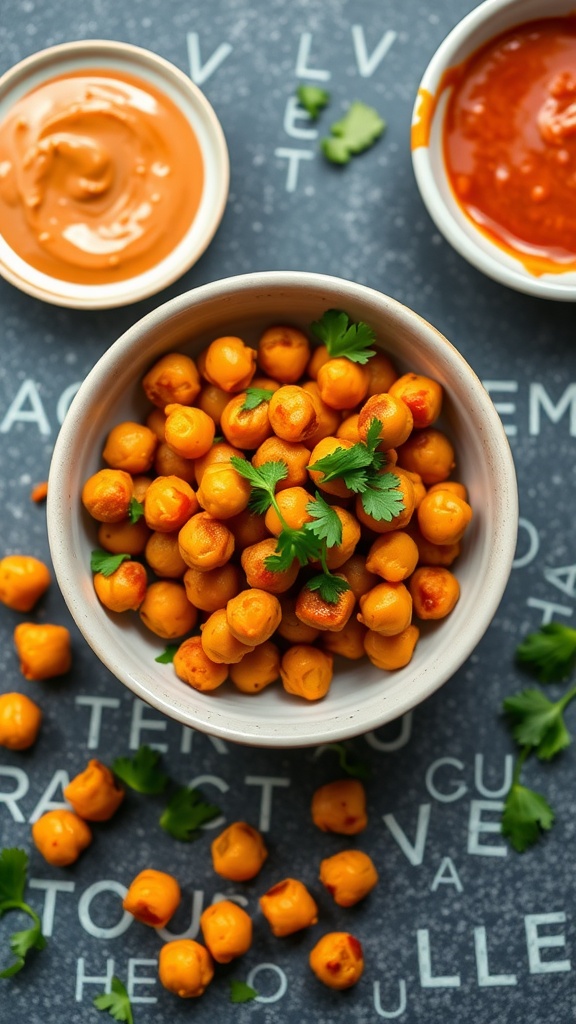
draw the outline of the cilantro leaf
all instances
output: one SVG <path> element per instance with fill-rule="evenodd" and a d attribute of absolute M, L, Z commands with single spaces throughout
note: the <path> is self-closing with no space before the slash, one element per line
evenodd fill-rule
<path fill-rule="evenodd" d="M 132 1010 L 130 1000 L 126 988 L 118 978 L 114 976 L 111 982 L 111 992 L 103 994 L 94 998 L 93 1005 L 99 1010 L 108 1012 L 116 1021 L 125 1022 L 128 1024 L 134 1024 Z"/>
<path fill-rule="evenodd" d="M 373 465 L 377 468 L 381 468 L 385 461 L 384 453 L 378 451 L 382 426 L 382 422 L 375 417 L 370 421 L 365 442 L 367 449 L 372 453 L 373 459 Z"/>
<path fill-rule="evenodd" d="M 305 524 L 305 528 L 313 533 L 320 540 L 324 540 L 328 548 L 339 545 L 342 540 L 342 524 L 334 508 L 327 503 L 317 490 L 314 500 L 310 501 L 306 506 L 307 513 L 313 517 L 313 521 Z"/>
<path fill-rule="evenodd" d="M 576 662 L 576 630 L 561 623 L 552 622 L 541 627 L 539 631 L 529 634 L 517 648 L 516 653 L 517 660 L 536 672 L 540 681 L 544 683 L 562 680 L 569 674 Z"/>
<path fill-rule="evenodd" d="M 163 652 L 154 659 L 156 663 L 163 664 L 169 664 L 173 663 L 175 655 L 179 648 L 179 645 L 175 644 L 168 644 Z"/>
<path fill-rule="evenodd" d="M 107 577 L 116 571 L 123 562 L 130 559 L 132 556 L 126 553 L 118 554 L 112 554 L 102 550 L 97 549 L 92 551 L 90 566 L 92 572 L 101 574 Z"/>
<path fill-rule="evenodd" d="M 111 765 L 113 771 L 126 785 L 140 793 L 150 795 L 155 795 L 164 791 L 168 782 L 168 776 L 159 770 L 158 764 L 160 757 L 159 752 L 154 750 L 147 745 L 143 745 L 138 749 L 133 758 L 125 757 L 116 758 Z"/>
<path fill-rule="evenodd" d="M 359 154 L 371 146 L 382 134 L 386 127 L 386 123 L 379 115 L 375 109 L 359 101 L 354 101 L 343 118 L 331 126 L 331 137 L 326 138 L 321 141 L 321 149 L 329 161 L 339 164 L 344 164 L 348 163 L 352 155 Z"/>
<path fill-rule="evenodd" d="M 4 848 L 0 854 L 0 903 L 11 901 L 21 902 L 24 897 L 28 864 L 28 856 L 25 851 L 17 848 Z"/>
<path fill-rule="evenodd" d="M 237 1004 L 241 1003 L 245 1003 L 255 999 L 258 994 L 256 990 L 243 981 L 232 979 L 230 982 L 230 1001 Z"/>
<path fill-rule="evenodd" d="M 18 957 L 22 959 L 22 965 L 28 952 L 33 949 L 43 950 L 46 946 L 46 939 L 42 933 L 39 924 L 32 928 L 13 933 L 10 937 L 10 947 L 13 953 Z"/>
<path fill-rule="evenodd" d="M 506 698 L 503 703 L 504 709 L 512 724 L 514 737 L 520 745 L 533 747 L 538 757 L 543 760 L 549 760 L 571 743 L 571 737 L 564 723 L 563 712 L 570 699 L 575 695 L 576 691 L 571 692 L 557 702 L 551 702 L 540 690 L 530 689 L 512 697 Z"/>
<path fill-rule="evenodd" d="M 134 497 L 130 499 L 128 516 L 131 524 L 137 523 L 144 514 L 144 504 Z"/>
<path fill-rule="evenodd" d="M 316 120 L 321 110 L 329 103 L 330 95 L 327 91 L 319 87 L 310 85 L 299 85 L 296 90 L 296 94 L 299 102 L 304 109 L 308 112 L 312 120 Z"/>
<path fill-rule="evenodd" d="M 375 333 L 365 322 L 350 323 L 348 315 L 344 312 L 334 309 L 330 309 L 325 312 L 320 320 L 312 323 L 311 330 L 325 345 L 331 358 L 346 357 L 352 361 L 365 365 L 370 358 L 376 354 L 376 350 L 369 347 L 375 340 Z"/>
<path fill-rule="evenodd" d="M 270 389 L 259 388 L 255 387 L 248 387 L 246 390 L 246 396 L 240 411 L 251 410 L 256 408 L 261 404 L 270 400 L 274 393 L 274 391 Z"/>
<path fill-rule="evenodd" d="M 18 910 L 28 915 L 33 920 L 33 927 L 12 934 L 9 939 L 10 949 L 17 959 L 0 973 L 0 978 L 12 977 L 24 967 L 27 954 L 33 949 L 42 950 L 46 945 L 46 939 L 42 933 L 40 917 L 24 900 L 28 862 L 28 856 L 25 851 L 15 848 L 4 848 L 0 854 L 0 917 L 10 911 Z"/>
<path fill-rule="evenodd" d="M 234 468 L 251 484 L 252 490 L 249 503 L 249 509 L 259 514 L 264 514 L 272 504 L 276 485 L 288 475 L 288 465 L 282 460 L 265 462 L 259 467 L 254 467 L 250 462 L 237 456 L 232 456 L 230 461 Z"/>
<path fill-rule="evenodd" d="M 361 492 L 367 485 L 368 475 L 366 471 L 372 463 L 372 455 L 364 444 L 359 442 L 350 448 L 339 447 L 307 468 L 311 471 L 317 471 L 323 474 L 321 482 L 327 482 L 337 478 L 342 479 L 347 487 L 354 492 Z"/>
<path fill-rule="evenodd" d="M 329 572 L 324 572 L 311 578 L 305 585 L 307 589 L 319 592 L 321 598 L 326 602 L 330 604 L 337 604 L 342 593 L 351 589 L 349 582 L 341 576 L 334 575 Z"/>
<path fill-rule="evenodd" d="M 376 520 L 389 522 L 400 514 L 404 509 L 403 495 L 400 489 L 400 481 L 397 475 L 392 472 L 388 472 L 379 476 L 377 475 L 372 477 L 367 487 L 361 494 L 361 501 L 364 511 Z"/>
<path fill-rule="evenodd" d="M 523 852 L 540 838 L 542 832 L 550 829 L 555 817 L 554 813 L 545 798 L 540 794 L 523 786 L 518 782 L 514 782 L 506 798 L 501 824 L 501 833 L 509 839 L 513 848 L 519 852 Z"/>
<path fill-rule="evenodd" d="M 199 829 L 201 825 L 215 818 L 221 813 L 218 807 L 207 803 L 200 792 L 193 788 L 181 787 L 172 797 L 160 818 L 160 826 L 172 836 L 180 841 L 189 842 L 199 837 Z"/>
<path fill-rule="evenodd" d="M 296 558 L 300 565 L 306 565 L 310 559 L 318 560 L 321 556 L 322 548 L 320 541 L 304 528 L 298 529 L 284 528 L 277 538 L 277 544 L 275 553 L 266 557 L 264 561 L 265 568 L 273 572 L 282 572 L 290 569 Z"/>
<path fill-rule="evenodd" d="M 329 751 L 337 754 L 340 768 L 348 775 L 359 779 L 366 782 L 371 776 L 371 770 L 370 765 L 356 757 L 356 755 L 349 751 L 344 743 L 322 744 L 315 752 L 314 759 Z"/>

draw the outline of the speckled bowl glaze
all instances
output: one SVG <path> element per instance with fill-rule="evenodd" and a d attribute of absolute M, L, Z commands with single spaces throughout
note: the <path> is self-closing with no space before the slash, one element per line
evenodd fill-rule
<path fill-rule="evenodd" d="M 437 227 L 454 248 L 475 267 L 493 279 L 519 291 L 544 298 L 576 302 L 576 271 L 535 276 L 528 271 L 519 259 L 515 259 L 476 228 L 457 203 L 449 183 L 442 152 L 443 124 L 450 88 L 444 89 L 434 110 L 428 132 L 422 133 L 422 120 L 428 96 L 435 97 L 445 72 L 461 63 L 486 42 L 519 24 L 536 19 L 566 15 L 575 11 L 573 0 L 486 0 L 458 23 L 440 45 L 429 64 L 420 83 L 412 118 L 412 160 L 417 183 L 424 202 Z"/>
<path fill-rule="evenodd" d="M 168 255 L 153 267 L 126 280 L 92 285 L 73 283 L 45 274 L 31 266 L 15 252 L 0 235 L 0 274 L 12 284 L 34 297 L 50 303 L 71 308 L 96 309 L 117 307 L 136 302 L 156 293 L 180 277 L 198 260 L 214 236 L 223 215 L 229 188 L 229 158 L 224 134 L 214 111 L 200 89 L 178 68 L 152 52 L 130 44 L 105 40 L 87 40 L 61 44 L 35 53 L 14 66 L 0 78 L 0 121 L 4 120 L 13 105 L 31 90 L 54 77 L 88 68 L 112 69 L 147 81 L 175 103 L 187 119 L 196 135 L 204 161 L 204 185 L 198 210 L 188 231 Z"/>
<path fill-rule="evenodd" d="M 497 609 L 509 575 L 517 534 L 517 496 L 514 466 L 502 424 L 485 389 L 461 355 L 437 330 L 404 305 L 372 289 L 343 280 L 308 273 L 268 272 L 232 278 L 209 284 L 177 297 L 143 318 L 110 347 L 86 378 L 72 404 L 57 439 L 49 477 L 48 518 L 49 539 L 56 576 L 68 606 L 81 632 L 102 662 L 137 696 L 183 724 L 230 740 L 258 746 L 297 747 L 341 740 L 376 728 L 400 716 L 438 689 L 460 666 L 479 642 Z M 411 664 L 396 673 L 386 673 L 363 661 L 337 661 L 333 685 L 325 699 L 312 704 L 288 695 L 278 683 L 253 696 L 244 695 L 227 683 L 212 693 L 198 693 L 176 678 L 173 666 L 154 663 L 165 642 L 142 627 L 136 615 L 111 615 L 98 602 L 92 584 L 89 553 L 96 545 L 96 525 L 82 509 L 80 495 L 84 481 L 101 467 L 101 452 L 107 432 L 120 420 L 141 418 L 148 409 L 140 384 L 144 372 L 164 353 L 178 349 L 194 356 L 219 334 L 237 334 L 254 345 L 265 326 L 287 321 L 305 330 L 329 308 L 344 308 L 353 321 L 365 321 L 374 328 L 379 346 L 388 351 L 401 370 L 414 369 L 436 378 L 446 389 L 444 424 L 455 443 L 459 477 L 467 484 L 475 514 L 455 568 L 461 585 L 461 598 L 448 619 L 424 627 Z"/>

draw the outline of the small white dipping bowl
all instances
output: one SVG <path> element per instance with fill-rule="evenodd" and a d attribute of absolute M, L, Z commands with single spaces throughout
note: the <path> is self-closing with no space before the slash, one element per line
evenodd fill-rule
<path fill-rule="evenodd" d="M 437 227 L 454 248 L 475 267 L 493 279 L 519 291 L 548 299 L 576 301 L 576 271 L 535 276 L 526 269 L 520 260 L 513 257 L 483 234 L 466 215 L 455 198 L 449 182 L 443 156 L 443 123 L 451 87 L 447 86 L 439 97 L 433 113 L 428 134 L 421 131 L 422 118 L 425 113 L 428 97 L 436 97 L 445 71 L 462 63 L 485 43 L 513 27 L 529 21 L 566 15 L 575 11 L 574 0 L 486 0 L 458 23 L 440 45 L 429 64 L 420 83 L 412 118 L 412 160 L 417 183 L 424 202 Z"/>
<path fill-rule="evenodd" d="M 181 240 L 167 256 L 148 270 L 121 281 L 90 285 L 71 282 L 43 273 L 29 264 L 10 247 L 0 233 L 0 274 L 13 285 L 34 297 L 50 303 L 71 308 L 98 309 L 122 306 L 139 301 L 165 288 L 188 270 L 201 256 L 212 239 L 221 221 L 229 191 L 229 158 L 224 134 L 212 107 L 198 87 L 179 69 L 153 52 L 125 43 L 106 40 L 87 40 L 57 45 L 34 54 L 14 66 L 0 78 L 0 123 L 6 118 L 14 104 L 32 90 L 54 78 L 86 69 L 106 69 L 140 78 L 171 99 L 189 122 L 197 138 L 204 162 L 204 184 L 199 207 L 189 229 Z"/>
<path fill-rule="evenodd" d="M 266 272 L 237 277 L 209 284 L 175 298 L 143 318 L 112 345 L 87 376 L 72 404 L 57 439 L 50 472 L 47 509 L 50 546 L 56 575 L 67 604 L 81 632 L 102 662 L 137 696 L 183 724 L 234 741 L 261 746 L 295 747 L 336 741 L 372 730 L 408 711 L 433 692 L 455 672 L 477 645 L 496 611 L 509 576 L 517 535 L 517 495 L 514 465 L 502 424 L 485 389 L 458 351 L 432 326 L 400 303 L 367 287 L 327 276 L 292 272 Z M 212 693 L 199 693 L 177 678 L 173 666 L 154 662 L 166 643 L 143 627 L 135 613 L 116 615 L 107 612 L 95 595 L 90 568 L 90 551 L 97 547 L 97 525 L 83 509 L 80 495 L 85 480 L 102 466 L 101 453 L 106 435 L 117 422 L 143 418 L 150 408 L 143 395 L 140 378 L 161 355 L 177 349 L 194 356 L 219 335 L 234 334 L 255 345 L 264 328 L 286 321 L 306 331 L 329 308 L 345 309 L 353 321 L 365 321 L 375 330 L 377 341 L 403 372 L 409 368 L 434 377 L 444 386 L 446 395 L 443 422 L 456 447 L 457 476 L 467 485 L 474 514 L 455 568 L 461 587 L 461 597 L 449 618 L 424 627 L 411 664 L 398 672 L 382 672 L 367 661 L 338 661 L 331 691 L 315 704 L 287 694 L 279 682 L 252 696 L 241 693 L 228 682 Z"/>

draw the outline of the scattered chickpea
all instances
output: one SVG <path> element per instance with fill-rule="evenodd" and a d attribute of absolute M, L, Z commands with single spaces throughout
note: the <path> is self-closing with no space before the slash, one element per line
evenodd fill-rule
<path fill-rule="evenodd" d="M 105 821 L 110 819 L 115 813 L 124 799 L 125 791 L 118 783 L 115 777 L 108 767 L 96 759 L 91 759 L 85 770 L 73 778 L 63 791 L 65 799 L 71 804 L 75 813 L 84 820 L 93 821 Z"/>
<path fill-rule="evenodd" d="M 231 881 L 240 882 L 247 881 L 255 877 L 259 872 L 268 856 L 268 852 L 260 832 L 245 822 L 239 821 L 231 824 L 211 843 L 211 851 L 213 867 L 217 874 Z"/>
<path fill-rule="evenodd" d="M 140 872 L 132 881 L 123 902 L 123 908 L 139 921 L 152 927 L 165 927 L 175 912 L 180 902 L 181 892 L 179 883 L 172 875 L 155 869 L 147 869 Z"/>
<path fill-rule="evenodd" d="M 214 960 L 218 963 L 227 963 L 245 954 L 252 944 L 252 922 L 250 916 L 236 903 L 229 900 L 222 900 L 206 908 L 200 918 L 200 925 L 206 946 Z"/>
<path fill-rule="evenodd" d="M 191 998 L 201 996 L 214 976 L 214 970 L 211 957 L 207 949 L 192 939 L 180 939 L 167 942 L 161 947 L 159 957 L 159 980 L 166 989 L 181 998 Z"/>
<path fill-rule="evenodd" d="M 309 964 L 316 977 L 328 987 L 338 990 L 345 990 L 357 983 L 363 974 L 364 966 L 363 951 L 360 942 L 348 932 L 331 932 L 323 936 L 317 943 L 312 950 L 309 957 Z"/>
<path fill-rule="evenodd" d="M 42 712 L 38 705 L 25 695 L 17 692 L 11 692 L 0 695 L 0 746 L 13 750 L 22 750 L 27 749 L 35 743 L 39 732 L 42 720 Z"/>
<path fill-rule="evenodd" d="M 0 602 L 16 611 L 25 612 L 31 611 L 41 597 L 49 587 L 51 580 L 51 575 L 47 566 L 40 560 L 32 556 L 14 554 L 6 556 L 0 560 Z"/>
<path fill-rule="evenodd" d="M 46 500 L 48 493 L 48 481 L 42 481 L 34 485 L 30 493 L 30 499 L 38 505 Z"/>
<path fill-rule="evenodd" d="M 14 639 L 16 650 L 20 660 L 20 669 L 25 678 L 32 680 L 43 680 L 62 675 L 70 670 L 72 662 L 70 640 L 70 634 L 67 628 L 59 625 L 27 623 L 21 623 L 14 629 Z"/>
<path fill-rule="evenodd" d="M 311 807 L 312 818 L 315 825 L 323 831 L 347 835 L 356 835 L 365 829 L 368 821 L 366 811 L 366 796 L 364 787 L 360 781 L 355 779 L 343 779 L 324 785 L 317 789 L 313 795 Z"/>
<path fill-rule="evenodd" d="M 284 937 L 317 923 L 318 919 L 318 909 L 314 900 L 302 882 L 292 878 L 287 878 L 270 888 L 264 895 L 259 898 L 259 903 L 263 914 L 268 922 L 273 933 L 277 937 Z"/>
<path fill-rule="evenodd" d="M 341 851 L 321 861 L 319 879 L 338 905 L 344 907 L 351 907 L 363 899 L 371 892 L 378 882 L 378 874 L 371 857 L 359 850 L 354 849 Z"/>
<path fill-rule="evenodd" d="M 37 848 L 46 861 L 53 866 L 64 867 L 76 861 L 85 848 L 89 846 L 92 840 L 92 833 L 86 822 L 75 813 L 64 809 L 59 809 L 46 812 L 32 824 L 32 838 Z"/>

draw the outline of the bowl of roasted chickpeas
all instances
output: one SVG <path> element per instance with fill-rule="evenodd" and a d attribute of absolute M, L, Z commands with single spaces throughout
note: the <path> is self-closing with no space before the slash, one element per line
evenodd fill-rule
<path fill-rule="evenodd" d="M 57 438 L 48 484 L 48 531 L 56 578 L 76 623 L 102 663 L 140 698 L 181 723 L 229 740 L 254 745 L 292 747 L 337 741 L 375 729 L 407 712 L 453 675 L 475 648 L 493 618 L 507 582 L 515 549 L 518 511 L 514 466 L 504 429 L 485 389 L 456 348 L 413 311 L 375 290 L 336 278 L 296 272 L 264 272 L 211 283 L 169 301 L 139 321 L 109 348 L 81 385 Z"/>

